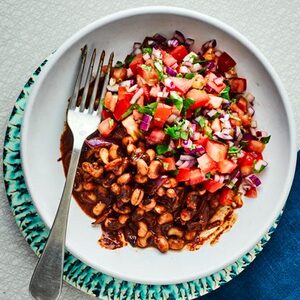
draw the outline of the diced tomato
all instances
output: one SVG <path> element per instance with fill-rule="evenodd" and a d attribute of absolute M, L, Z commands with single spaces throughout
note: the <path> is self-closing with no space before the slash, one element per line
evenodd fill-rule
<path fill-rule="evenodd" d="M 211 73 L 208 73 L 206 77 L 207 83 L 215 92 L 219 94 L 226 86 L 225 83 L 221 83 L 217 85 L 214 81 L 214 80 L 218 78 L 214 73 L 210 72 Z"/>
<path fill-rule="evenodd" d="M 221 108 L 220 107 L 223 101 L 223 98 L 217 96 L 209 95 L 209 106 L 210 106 L 215 109 Z"/>
<path fill-rule="evenodd" d="M 219 118 L 215 118 L 212 123 L 211 126 L 212 130 L 215 132 L 220 132 L 221 130 L 221 123 Z"/>
<path fill-rule="evenodd" d="M 218 182 L 214 180 L 208 180 L 203 183 L 205 189 L 211 193 L 213 193 L 222 188 L 222 187 L 226 184 Z"/>
<path fill-rule="evenodd" d="M 117 122 L 113 119 L 109 117 L 101 122 L 98 127 L 98 130 L 103 137 L 107 137 L 114 129 L 117 125 Z"/>
<path fill-rule="evenodd" d="M 241 93 L 245 91 L 247 87 L 247 82 L 245 78 L 233 77 L 235 78 L 230 78 L 229 81 L 231 92 L 236 93 Z"/>
<path fill-rule="evenodd" d="M 175 159 L 174 157 L 164 157 L 166 158 L 162 158 L 161 161 L 162 161 L 164 170 L 169 171 L 176 170 Z"/>
<path fill-rule="evenodd" d="M 230 118 L 229 120 L 232 127 L 241 126 L 242 124 L 243 123 L 239 120 L 235 120 L 237 119 Z"/>
<path fill-rule="evenodd" d="M 121 86 L 120 86 L 118 90 L 118 100 L 114 110 L 114 116 L 118 121 L 122 119 L 122 117 L 127 111 L 130 107 L 131 106 L 130 101 L 134 94 L 134 92 L 127 92 L 126 88 Z"/>
<path fill-rule="evenodd" d="M 163 127 L 165 123 L 171 114 L 172 112 L 172 107 L 168 105 L 162 103 L 158 103 L 154 116 L 154 126 L 159 127 Z"/>
<path fill-rule="evenodd" d="M 234 191 L 228 188 L 229 187 L 224 187 L 221 192 L 219 196 L 219 203 L 224 206 L 228 206 L 232 204 L 233 199 L 235 195 Z"/>
<path fill-rule="evenodd" d="M 252 118 L 247 114 L 240 116 L 242 123 L 245 127 L 250 126 L 252 121 Z"/>
<path fill-rule="evenodd" d="M 150 88 L 145 82 L 140 75 L 138 75 L 136 76 L 137 80 L 137 83 L 139 87 L 143 88 L 144 92 L 144 97 L 147 102 L 150 98 Z"/>
<path fill-rule="evenodd" d="M 240 109 L 236 103 L 232 103 L 230 106 L 230 109 L 234 112 L 236 112 L 240 117 L 240 115 L 244 115 L 244 113 L 242 109 Z"/>
<path fill-rule="evenodd" d="M 191 80 L 184 78 L 175 77 L 171 77 L 172 80 L 175 86 L 176 90 L 177 90 L 183 93 L 183 94 L 187 93 L 187 92 L 191 87 L 193 83 L 192 80 Z"/>
<path fill-rule="evenodd" d="M 113 112 L 114 112 L 118 99 L 118 96 L 116 95 L 112 95 L 112 93 L 108 91 L 109 92 L 106 92 L 104 99 L 104 106 L 109 110 Z"/>
<path fill-rule="evenodd" d="M 259 153 L 262 153 L 263 152 L 265 148 L 265 144 L 259 141 L 254 140 L 250 140 L 248 143 L 247 148 L 252 151 Z"/>
<path fill-rule="evenodd" d="M 218 59 L 218 66 L 221 71 L 226 72 L 230 69 L 236 65 L 236 63 L 231 56 L 230 56 L 225 52 L 224 51 Z"/>
<path fill-rule="evenodd" d="M 215 55 L 214 48 L 210 48 L 203 54 L 203 58 L 206 60 L 210 60 L 208 61 L 213 60 L 215 59 Z"/>
<path fill-rule="evenodd" d="M 158 93 L 162 91 L 161 90 L 159 86 L 153 86 L 152 88 L 151 86 L 150 92 L 150 96 L 155 98 L 158 97 Z"/>
<path fill-rule="evenodd" d="M 245 113 L 247 112 L 248 108 L 248 101 L 243 97 L 239 98 L 239 99 L 237 103 L 237 106 Z"/>
<path fill-rule="evenodd" d="M 239 161 L 240 170 L 242 174 L 243 175 L 245 176 L 251 174 L 252 172 L 255 158 L 254 157 L 251 153 L 246 153 Z"/>
<path fill-rule="evenodd" d="M 127 118 L 122 121 L 122 124 L 125 128 L 128 134 L 136 141 L 137 141 L 141 134 L 139 130 L 138 124 L 135 120 L 133 116 L 134 115 L 129 115 Z"/>
<path fill-rule="evenodd" d="M 187 168 L 183 168 L 178 170 L 179 171 L 177 175 L 176 176 L 176 180 L 179 182 L 187 181 L 190 180 L 190 174 L 191 170 Z"/>
<path fill-rule="evenodd" d="M 217 163 L 213 160 L 210 158 L 208 154 L 203 154 L 202 156 L 197 159 L 197 160 L 199 167 L 204 174 L 205 174 L 212 171 L 217 169 Z"/>
<path fill-rule="evenodd" d="M 107 109 L 103 109 L 101 113 L 101 116 L 102 120 L 106 119 L 110 117 L 112 117 L 112 113 L 111 112 L 106 110 Z"/>
<path fill-rule="evenodd" d="M 257 189 L 255 187 L 251 187 L 250 189 L 246 191 L 245 196 L 249 198 L 256 198 L 257 196 Z"/>
<path fill-rule="evenodd" d="M 164 51 L 162 51 L 163 62 L 164 64 L 165 65 L 169 67 L 170 67 L 176 63 L 177 63 L 177 60 L 170 54 Z"/>
<path fill-rule="evenodd" d="M 183 59 L 188 53 L 187 49 L 182 45 L 180 45 L 178 46 L 171 51 L 170 54 L 179 62 L 177 63 L 181 63 Z"/>
<path fill-rule="evenodd" d="M 227 154 L 227 150 L 228 146 L 220 143 L 209 140 L 208 139 L 206 146 L 206 151 L 208 154 L 215 162 L 219 162 L 225 159 Z"/>
<path fill-rule="evenodd" d="M 158 74 L 155 69 L 152 63 L 150 62 L 149 61 L 149 65 L 140 65 L 136 67 L 137 72 L 145 81 L 149 86 L 153 86 L 157 84 L 159 80 L 158 79 Z M 148 66 L 149 68 L 149 69 L 147 68 Z"/>
<path fill-rule="evenodd" d="M 118 82 L 124 81 L 127 75 L 127 71 L 126 68 L 114 68 L 113 70 L 112 77 L 116 79 L 117 83 Z"/>
<path fill-rule="evenodd" d="M 209 101 L 209 95 L 204 92 L 196 89 L 192 89 L 188 91 L 185 97 L 193 99 L 196 102 L 190 106 L 189 109 L 190 110 L 195 110 L 198 108 L 205 106 Z"/>
<path fill-rule="evenodd" d="M 160 129 L 153 129 L 151 133 L 148 137 L 147 141 L 151 144 L 161 144 L 165 138 L 166 135 L 164 131 Z"/>
<path fill-rule="evenodd" d="M 209 140 L 207 136 L 203 136 L 205 137 L 201 137 L 199 140 L 192 142 L 197 145 L 203 145 L 201 146 L 206 147 L 206 145 L 208 141 Z"/>
<path fill-rule="evenodd" d="M 201 171 L 200 169 L 193 169 L 192 171 L 191 169 L 190 175 L 190 179 L 189 184 L 192 185 L 200 183 L 205 181 L 206 180 L 205 176 Z"/>
<path fill-rule="evenodd" d="M 225 174 L 230 174 L 235 168 L 236 170 L 237 164 L 230 160 L 226 159 L 222 161 L 219 161 L 218 164 L 218 171 L 219 169 L 220 173 Z"/>
<path fill-rule="evenodd" d="M 143 64 L 144 60 L 143 59 L 143 55 L 142 53 L 137 55 L 133 58 L 133 59 L 131 63 L 130 62 L 129 67 L 135 76 L 137 73 L 137 67 L 142 64 Z"/>

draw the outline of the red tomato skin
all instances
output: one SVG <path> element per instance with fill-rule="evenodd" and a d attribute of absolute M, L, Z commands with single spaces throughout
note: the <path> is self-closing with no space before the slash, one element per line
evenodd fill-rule
<path fill-rule="evenodd" d="M 174 157 L 164 157 L 166 158 L 162 158 L 161 161 L 162 161 L 164 170 L 169 171 L 176 170 L 175 159 Z"/>
<path fill-rule="evenodd" d="M 236 65 L 236 63 L 232 57 L 225 52 L 223 52 L 219 58 L 218 61 L 218 66 L 221 71 L 226 72 L 230 69 Z"/>
<path fill-rule="evenodd" d="M 255 187 L 251 187 L 247 192 L 246 190 L 245 196 L 249 198 L 256 198 L 257 196 L 257 189 Z"/>
<path fill-rule="evenodd" d="M 224 206 L 227 206 L 232 204 L 233 199 L 235 195 L 234 191 L 233 191 L 227 187 L 224 187 L 221 192 L 219 196 L 219 203 Z"/>
<path fill-rule="evenodd" d="M 263 152 L 265 148 L 265 144 L 259 141 L 254 140 L 250 140 L 248 143 L 247 148 L 251 151 L 258 152 L 256 153 L 261 153 Z"/>
<path fill-rule="evenodd" d="M 177 175 L 176 176 L 176 180 L 179 182 L 189 181 L 190 179 L 190 169 L 186 168 L 181 169 L 177 170 L 179 171 Z"/>
<path fill-rule="evenodd" d="M 216 162 L 217 162 L 221 161 L 225 159 L 227 154 L 227 150 L 228 146 L 220 143 L 209 140 L 208 139 L 206 146 L 206 151 L 209 156 Z"/>
<path fill-rule="evenodd" d="M 182 45 L 180 45 L 178 46 L 171 51 L 170 54 L 179 62 L 177 63 L 181 63 L 183 59 L 188 53 L 187 49 Z"/>
<path fill-rule="evenodd" d="M 217 182 L 213 180 L 208 180 L 203 183 L 205 189 L 211 193 L 213 193 L 222 188 L 225 184 L 223 183 Z"/>
<path fill-rule="evenodd" d="M 112 118 L 108 118 L 104 120 L 99 124 L 98 129 L 100 133 L 103 137 L 106 137 L 110 135 L 110 134 L 114 129 L 117 125 L 117 121 L 116 123 Z"/>
<path fill-rule="evenodd" d="M 131 63 L 130 62 L 129 67 L 134 75 L 137 75 L 137 67 L 142 64 L 143 64 L 144 60 L 143 59 L 143 55 L 142 53 L 137 55 L 133 58 L 133 59 Z"/>
<path fill-rule="evenodd" d="M 148 137 L 148 142 L 151 144 L 161 144 L 165 138 L 166 135 L 164 131 L 160 129 L 153 129 L 151 133 Z"/>
<path fill-rule="evenodd" d="M 204 174 L 209 173 L 207 172 L 215 171 L 217 168 L 217 163 L 213 160 L 210 158 L 208 154 L 203 154 L 202 156 L 197 159 L 197 161 L 199 165 L 199 167 Z"/>

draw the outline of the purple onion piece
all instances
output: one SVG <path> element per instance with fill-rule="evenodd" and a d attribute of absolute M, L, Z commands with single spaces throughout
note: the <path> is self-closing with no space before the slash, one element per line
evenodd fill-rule
<path fill-rule="evenodd" d="M 84 141 L 90 148 L 98 148 L 103 147 L 110 146 L 114 143 L 112 141 L 108 139 L 104 139 L 103 137 L 98 136 Z"/>
<path fill-rule="evenodd" d="M 176 30 L 173 37 L 175 39 L 177 39 L 180 44 L 184 44 L 186 40 L 184 35 L 179 31 Z"/>
<path fill-rule="evenodd" d="M 145 114 L 142 119 L 141 123 L 140 124 L 140 128 L 141 130 L 148 131 L 149 130 L 152 118 L 152 116 Z"/>
<path fill-rule="evenodd" d="M 152 196 L 152 195 L 156 194 L 157 190 L 167 181 L 167 176 L 162 176 L 157 179 L 149 182 L 151 183 L 147 184 L 146 193 Z"/>
<path fill-rule="evenodd" d="M 168 46 L 171 47 L 175 48 L 176 47 L 180 44 L 179 43 L 177 39 L 171 39 L 169 40 L 168 41 Z"/>
<path fill-rule="evenodd" d="M 174 76 L 174 78 L 177 74 L 177 72 L 173 69 L 169 67 L 166 67 L 166 71 L 170 76 Z"/>
<path fill-rule="evenodd" d="M 252 134 L 248 133 L 244 133 L 243 138 L 243 140 L 253 140 L 254 138 Z"/>
<path fill-rule="evenodd" d="M 207 62 L 204 66 L 206 69 L 213 72 L 216 71 L 216 64 L 214 62 L 210 61 L 211 62 Z"/>
<path fill-rule="evenodd" d="M 210 48 L 215 48 L 217 44 L 217 43 L 215 39 L 211 39 L 213 40 L 210 40 L 203 44 L 201 48 L 202 53 L 204 53 Z"/>
<path fill-rule="evenodd" d="M 184 161 L 188 161 L 196 159 L 192 156 L 190 155 L 180 155 L 180 160 Z"/>
<path fill-rule="evenodd" d="M 254 187 L 259 187 L 257 186 L 261 185 L 261 182 L 259 178 L 254 174 L 251 174 L 246 177 L 245 178 L 245 179 L 248 183 Z"/>
<path fill-rule="evenodd" d="M 139 42 L 134 42 L 133 46 L 133 50 L 140 49 L 141 47 L 141 43 Z"/>
<path fill-rule="evenodd" d="M 193 167 L 196 163 L 196 161 L 194 160 L 190 160 L 192 161 L 184 161 L 178 168 L 178 169 L 189 168 Z"/>
<path fill-rule="evenodd" d="M 188 48 L 192 47 L 193 43 L 194 45 L 195 40 L 190 38 L 187 38 L 185 41 L 185 46 Z"/>
<path fill-rule="evenodd" d="M 153 37 L 153 39 L 160 43 L 161 44 L 165 43 L 167 40 L 165 37 L 158 33 L 156 33 Z"/>

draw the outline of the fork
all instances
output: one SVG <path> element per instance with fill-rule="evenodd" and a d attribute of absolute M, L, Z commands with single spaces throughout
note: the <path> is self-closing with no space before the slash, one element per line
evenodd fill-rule
<path fill-rule="evenodd" d="M 103 74 L 102 70 L 105 54 L 102 50 L 99 62 L 93 89 L 92 94 L 89 100 L 89 104 L 87 108 L 87 101 L 90 84 L 92 78 L 94 65 L 96 57 L 96 49 L 94 49 L 91 58 L 87 73 L 83 92 L 80 104 L 78 98 L 79 92 L 87 58 L 88 47 L 85 45 L 81 51 L 81 61 L 73 93 L 68 106 L 67 115 L 67 122 L 73 134 L 73 148 L 66 180 L 60 202 L 46 245 L 33 273 L 30 283 L 29 288 L 30 295 L 35 299 L 46 300 L 58 299 L 61 293 L 63 273 L 66 231 L 71 197 L 76 171 L 80 156 L 82 146 L 86 138 L 95 131 L 101 120 L 102 102 L 111 73 L 114 52 L 110 55 L 106 74 Z M 95 102 L 100 86 L 100 77 L 104 76 L 104 80 L 101 91 L 98 108 L 95 109 Z"/>

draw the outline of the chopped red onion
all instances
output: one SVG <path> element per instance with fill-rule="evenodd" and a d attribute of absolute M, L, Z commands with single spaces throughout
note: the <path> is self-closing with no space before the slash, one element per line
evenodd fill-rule
<path fill-rule="evenodd" d="M 171 78 L 166 78 L 164 81 L 164 85 L 169 88 L 172 89 L 176 88 L 175 87 L 175 85 Z"/>
<path fill-rule="evenodd" d="M 200 71 L 199 70 L 203 67 L 198 63 L 194 64 L 191 68 L 191 71 L 194 72 Z"/>
<path fill-rule="evenodd" d="M 179 72 L 184 74 L 189 73 L 190 73 L 190 69 L 189 68 L 185 66 L 181 66 L 179 70 Z"/>
<path fill-rule="evenodd" d="M 177 119 L 177 115 L 173 114 L 171 114 L 167 120 L 167 123 L 170 124 L 175 123 L 173 122 Z"/>
<path fill-rule="evenodd" d="M 175 144 L 173 140 L 171 140 L 169 145 L 169 149 L 172 150 L 174 150 L 176 148 Z"/>
<path fill-rule="evenodd" d="M 171 47 L 175 48 L 176 47 L 180 44 L 179 43 L 177 39 L 170 39 L 172 40 L 168 40 L 168 46 Z"/>
<path fill-rule="evenodd" d="M 244 96 L 248 101 L 249 103 L 253 103 L 253 102 L 255 99 L 254 95 L 253 95 L 250 93 L 245 93 Z"/>
<path fill-rule="evenodd" d="M 90 139 L 86 139 L 85 142 L 89 147 L 93 148 L 104 147 L 112 145 L 113 142 L 112 141 L 108 139 L 103 139 L 105 138 L 97 136 Z"/>
<path fill-rule="evenodd" d="M 157 95 L 157 97 L 162 98 L 167 98 L 169 96 L 169 92 L 158 92 Z"/>
<path fill-rule="evenodd" d="M 184 35 L 179 31 L 176 30 L 174 34 L 173 39 L 179 40 L 177 41 L 181 44 L 184 44 L 186 40 Z"/>
<path fill-rule="evenodd" d="M 213 109 L 212 109 L 206 114 L 210 117 L 213 117 L 217 112 L 217 110 Z"/>
<path fill-rule="evenodd" d="M 133 73 L 131 69 L 129 67 L 127 70 L 127 77 L 129 78 L 133 76 Z"/>
<path fill-rule="evenodd" d="M 213 62 L 211 61 L 205 64 L 205 68 L 209 71 L 213 71 L 212 72 L 216 71 L 216 64 Z"/>
<path fill-rule="evenodd" d="M 193 64 L 189 61 L 185 61 L 181 64 L 184 66 L 191 68 L 193 67 Z"/>
<path fill-rule="evenodd" d="M 150 59 L 151 58 L 149 54 L 150 53 L 146 53 L 143 55 L 143 59 L 146 61 Z"/>
<path fill-rule="evenodd" d="M 246 182 L 247 182 L 251 185 L 255 187 L 259 187 L 257 186 L 261 185 L 261 182 L 259 178 L 254 174 L 251 174 L 246 177 L 245 178 Z"/>
<path fill-rule="evenodd" d="M 130 79 L 131 80 L 126 80 L 121 82 L 120 85 L 122 86 L 129 87 L 133 85 L 134 84 L 134 80 Z"/>
<path fill-rule="evenodd" d="M 166 67 L 166 71 L 170 76 L 174 76 L 174 78 L 177 74 L 177 72 L 173 69 L 169 67 Z"/>
<path fill-rule="evenodd" d="M 128 90 L 128 92 L 132 92 L 137 90 L 138 86 L 136 83 L 135 85 L 131 86 Z"/>
<path fill-rule="evenodd" d="M 253 140 L 253 135 L 247 132 L 245 134 L 244 132 L 243 139 L 248 141 L 249 140 Z"/>
<path fill-rule="evenodd" d="M 118 92 L 119 84 L 116 84 L 112 86 L 111 85 L 107 85 L 107 90 L 113 92 Z"/>
<path fill-rule="evenodd" d="M 180 160 L 184 161 L 189 160 L 194 160 L 195 158 L 193 156 L 189 155 L 180 155 Z"/>
<path fill-rule="evenodd" d="M 218 86 L 221 86 L 223 83 L 223 78 L 222 77 L 218 77 L 214 79 L 213 78 L 213 82 Z"/>
<path fill-rule="evenodd" d="M 201 48 L 202 53 L 204 53 L 210 48 L 215 48 L 217 44 L 217 43 L 215 39 L 211 39 L 213 40 L 210 40 L 203 44 Z"/>
<path fill-rule="evenodd" d="M 251 121 L 251 126 L 252 128 L 256 128 L 257 126 L 257 122 L 254 120 Z"/>
<path fill-rule="evenodd" d="M 255 111 L 252 106 L 249 106 L 248 109 L 248 114 L 251 116 L 253 116 L 255 112 Z"/>
<path fill-rule="evenodd" d="M 162 58 L 162 54 L 160 50 L 158 49 L 153 48 L 152 53 L 152 55 L 156 58 L 162 59 L 160 58 Z"/>
<path fill-rule="evenodd" d="M 185 47 L 186 45 L 188 49 L 189 48 L 194 44 L 195 40 L 190 38 L 187 38 L 185 41 Z"/>
<path fill-rule="evenodd" d="M 222 132 L 215 132 L 213 135 L 218 138 L 225 140 L 231 140 L 234 138 L 230 135 Z"/>
<path fill-rule="evenodd" d="M 250 133 L 251 131 L 252 136 L 256 137 L 256 129 L 252 128 L 250 128 Z"/>
<path fill-rule="evenodd" d="M 205 91 L 209 93 L 214 93 L 214 90 L 210 85 L 206 84 L 205 87 Z"/>
<path fill-rule="evenodd" d="M 199 132 L 194 132 L 191 138 L 192 138 L 192 140 L 196 141 L 200 139 L 201 137 L 201 133 Z"/>
<path fill-rule="evenodd" d="M 149 184 L 147 184 L 146 193 L 150 195 L 151 196 L 155 194 L 156 194 L 157 190 L 166 182 L 168 177 L 164 175 L 155 180 L 151 180 Z"/>
<path fill-rule="evenodd" d="M 256 136 L 260 138 L 268 137 L 270 135 L 265 131 L 256 131 Z"/>
<path fill-rule="evenodd" d="M 145 114 L 144 114 L 140 124 L 140 129 L 146 131 L 148 131 L 149 130 L 152 118 L 152 116 Z"/>
<path fill-rule="evenodd" d="M 180 167 L 183 163 L 183 161 L 179 159 L 176 163 L 175 165 L 178 167 Z"/>
<path fill-rule="evenodd" d="M 194 166 L 196 162 L 195 161 L 195 160 L 191 161 L 185 161 L 178 167 L 179 169 L 186 168 L 190 168 Z"/>
<path fill-rule="evenodd" d="M 135 93 L 130 101 L 130 104 L 134 104 L 143 94 L 144 93 L 144 89 L 143 88 L 139 88 L 141 89 L 137 90 L 137 92 Z"/>
<path fill-rule="evenodd" d="M 261 159 L 259 160 L 255 163 L 253 168 L 255 172 L 260 173 L 262 171 L 267 167 L 268 163 L 265 161 Z"/>

